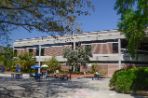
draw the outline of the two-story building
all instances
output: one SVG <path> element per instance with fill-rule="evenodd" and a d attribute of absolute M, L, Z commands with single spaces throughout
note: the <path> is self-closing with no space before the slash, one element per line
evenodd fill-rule
<path fill-rule="evenodd" d="M 52 36 L 37 38 L 26 39 L 16 40 L 13 44 L 14 53 L 15 51 L 17 54 L 18 55 L 24 52 L 28 52 L 33 53 L 33 54 L 36 58 L 36 61 L 40 64 L 45 61 L 54 56 L 56 57 L 58 61 L 63 63 L 67 61 L 65 60 L 67 59 L 63 58 L 63 50 L 67 47 L 75 47 L 78 45 L 84 46 L 87 45 L 91 46 L 92 57 L 90 59 L 90 63 L 89 61 L 88 66 L 90 66 L 95 63 L 96 64 L 97 64 L 102 67 L 101 68 L 105 70 L 107 76 L 111 76 L 113 73 L 115 71 L 123 67 L 123 66 L 130 65 L 134 64 L 143 66 L 148 65 L 148 37 L 145 37 L 145 38 L 141 44 L 141 45 L 138 51 L 138 56 L 139 56 L 138 60 L 133 60 L 129 54 L 127 50 L 127 41 L 123 33 L 122 33 L 117 30 L 107 30 L 109 31 L 90 32 L 91 33 L 76 34 L 72 36 L 64 36 L 50 37 Z"/>

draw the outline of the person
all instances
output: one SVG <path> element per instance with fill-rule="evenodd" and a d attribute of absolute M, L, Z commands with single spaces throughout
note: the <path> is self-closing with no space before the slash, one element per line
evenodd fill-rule
<path fill-rule="evenodd" d="M 21 72 L 21 69 L 19 65 L 16 65 L 16 72 L 19 72 L 17 73 Z"/>
<path fill-rule="evenodd" d="M 94 73 L 96 74 L 96 79 L 99 79 L 99 75 L 100 76 L 98 72 Z"/>
<path fill-rule="evenodd" d="M 47 79 L 48 75 L 48 71 L 46 70 L 42 72 L 42 74 L 43 78 Z"/>
<path fill-rule="evenodd" d="M 99 79 L 100 78 L 100 74 L 97 72 L 95 72 L 94 77 L 91 79 Z"/>
<path fill-rule="evenodd" d="M 56 70 L 56 74 L 59 74 L 59 70 Z"/>
<path fill-rule="evenodd" d="M 4 73 L 5 71 L 5 67 L 3 65 L 1 68 L 1 72 Z"/>
<path fill-rule="evenodd" d="M 36 71 L 35 74 L 35 80 L 40 82 L 40 78 L 41 74 Z"/>
<path fill-rule="evenodd" d="M 20 65 L 16 65 L 15 73 L 16 71 L 15 76 L 16 79 L 21 79 L 22 77 Z"/>

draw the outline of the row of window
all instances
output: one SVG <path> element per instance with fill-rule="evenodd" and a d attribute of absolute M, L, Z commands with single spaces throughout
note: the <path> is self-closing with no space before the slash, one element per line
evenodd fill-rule
<path fill-rule="evenodd" d="M 28 49 L 29 54 L 34 54 L 33 51 L 34 53 L 34 49 Z M 39 49 L 36 49 L 35 55 L 38 56 L 39 56 Z M 41 56 L 44 56 L 44 48 L 42 48 L 41 51 Z M 17 50 L 14 50 L 14 54 L 16 57 L 18 53 Z"/>
<path fill-rule="evenodd" d="M 34 52 L 34 49 L 28 49 L 28 51 L 29 53 L 34 55 L 39 56 L 39 47 L 38 49 L 37 47 L 36 52 Z M 113 53 L 118 53 L 118 43 L 113 43 L 112 46 Z M 44 56 L 45 53 L 45 49 L 43 48 L 41 48 L 41 56 Z M 14 51 L 15 57 L 17 54 L 17 50 Z M 86 45 L 86 47 L 91 47 L 91 45 Z M 76 46 L 80 46 L 80 44 L 76 44 Z"/>

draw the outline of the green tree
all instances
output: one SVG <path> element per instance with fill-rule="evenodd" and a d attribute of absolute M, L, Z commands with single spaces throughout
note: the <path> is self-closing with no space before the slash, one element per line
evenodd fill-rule
<path fill-rule="evenodd" d="M 13 49 L 9 47 L 5 47 L 4 50 L 4 56 L 5 60 L 4 58 L 4 64 L 7 68 L 11 68 L 14 62 L 13 61 Z"/>
<path fill-rule="evenodd" d="M 24 53 L 20 55 L 14 59 L 15 63 L 15 65 L 18 64 L 22 67 L 23 71 L 27 72 L 31 69 L 29 68 L 36 63 L 35 57 L 31 56 L 33 55 L 28 53 Z"/>
<path fill-rule="evenodd" d="M 4 65 L 4 61 L 3 63 L 4 59 L 4 55 L 0 54 L 0 64 L 3 65 Z"/>
<path fill-rule="evenodd" d="M 5 46 L 7 47 L 3 47 L 0 54 L 0 63 L 6 67 L 7 68 L 11 68 L 13 65 L 13 51 L 11 47 L 9 46 Z"/>
<path fill-rule="evenodd" d="M 87 15 L 89 10 L 87 9 L 92 6 L 91 1 L 89 0 L 0 0 L 0 32 L 6 32 L 10 31 L 15 28 L 21 27 L 27 30 L 37 30 L 45 32 L 55 31 L 56 32 L 61 32 L 65 30 L 69 31 L 70 30 L 69 23 L 74 23 L 76 17 L 80 15 Z M 1 33 L 1 35 L 4 34 L 6 33 Z"/>
<path fill-rule="evenodd" d="M 68 59 L 67 60 L 67 65 L 71 66 L 72 69 L 71 69 L 74 73 L 76 66 L 78 66 L 79 62 L 78 54 L 78 50 L 74 50 L 70 48 L 66 48 L 65 50 L 64 48 L 64 58 Z"/>
<path fill-rule="evenodd" d="M 91 47 L 89 46 L 82 46 L 84 47 L 81 46 L 79 47 L 78 47 L 74 50 L 70 48 L 66 48 L 64 51 L 64 58 L 68 59 L 67 60 L 67 64 L 70 66 L 72 66 L 72 70 L 74 71 L 78 71 L 81 69 L 79 69 L 81 65 L 86 66 L 86 63 L 90 62 L 89 61 L 89 59 L 92 55 L 91 51 Z"/>
<path fill-rule="evenodd" d="M 49 71 L 51 72 L 55 72 L 56 70 L 60 70 L 60 65 L 58 61 L 55 57 L 52 57 L 52 58 L 45 62 L 48 66 Z"/>
<path fill-rule="evenodd" d="M 92 56 L 91 47 L 90 45 L 86 45 L 86 46 L 76 48 L 78 49 L 78 53 L 79 63 L 84 66 L 85 66 L 87 65 L 85 64 L 89 62 L 89 58 Z"/>
<path fill-rule="evenodd" d="M 116 0 L 115 6 L 115 10 L 117 10 L 118 14 L 122 15 L 121 16 L 121 19 L 119 20 L 121 20 L 118 25 L 119 29 L 123 32 L 124 32 L 124 33 L 128 40 L 128 49 L 130 53 L 133 58 L 138 57 L 136 56 L 137 52 L 136 54 L 138 47 L 139 49 L 139 45 L 143 39 L 144 39 L 146 30 L 148 25 L 148 0 Z"/>

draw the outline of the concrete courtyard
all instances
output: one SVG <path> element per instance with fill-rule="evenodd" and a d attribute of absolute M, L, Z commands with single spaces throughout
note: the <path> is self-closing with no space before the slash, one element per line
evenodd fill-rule
<path fill-rule="evenodd" d="M 17 80 L 2 79 L 1 77 L 0 84 L 0 98 L 148 98 L 148 97 L 133 96 L 129 94 L 121 94 L 114 91 L 110 91 L 108 86 L 109 80 L 110 79 L 94 80 L 85 78 L 81 79 L 73 79 L 69 81 L 63 81 L 55 79 L 43 80 L 41 82 L 37 82 L 33 80 L 28 79 L 22 80 Z"/>

